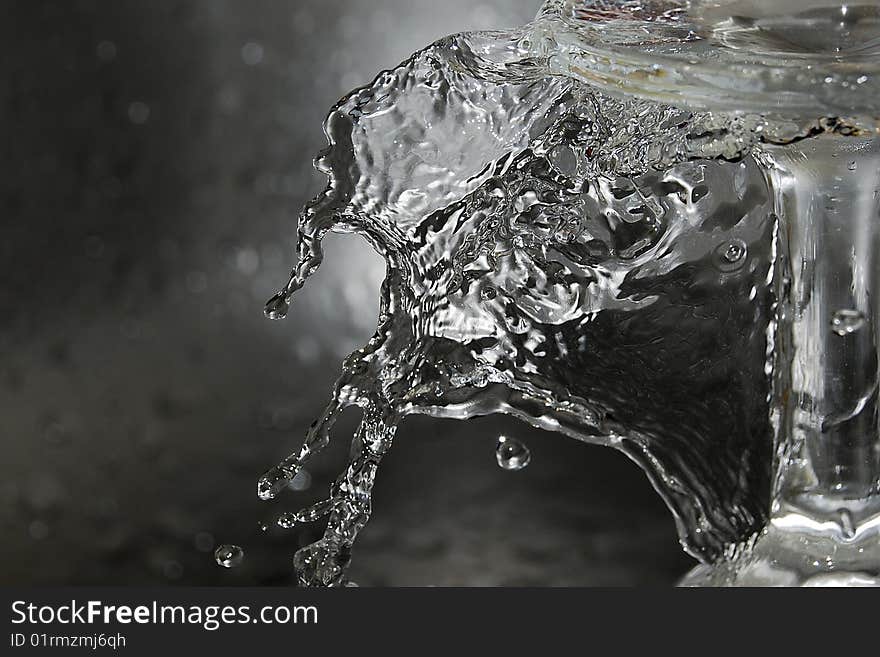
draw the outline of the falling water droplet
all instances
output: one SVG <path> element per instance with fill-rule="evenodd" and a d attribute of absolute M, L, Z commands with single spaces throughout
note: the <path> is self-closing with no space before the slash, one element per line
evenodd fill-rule
<path fill-rule="evenodd" d="M 839 510 L 838 513 L 839 523 L 843 537 L 848 540 L 853 538 L 855 535 L 855 527 L 852 515 L 849 510 L 844 508 Z"/>
<path fill-rule="evenodd" d="M 218 565 L 227 568 L 233 568 L 240 565 L 244 557 L 244 552 L 242 548 L 236 545 L 225 544 L 218 547 L 214 553 L 215 559 Z"/>
<path fill-rule="evenodd" d="M 274 320 L 284 319 L 289 309 L 290 301 L 290 297 L 284 292 L 280 292 L 269 299 L 264 308 L 264 313 L 267 318 Z"/>
<path fill-rule="evenodd" d="M 529 449 L 521 442 L 515 439 L 503 436 L 499 436 L 496 448 L 496 457 L 498 465 L 503 469 L 508 470 L 520 470 L 524 468 L 529 464 L 531 457 Z"/>
<path fill-rule="evenodd" d="M 856 310 L 844 309 L 835 311 L 832 317 L 831 323 L 832 329 L 838 336 L 845 336 L 854 333 L 859 330 L 865 325 L 866 321 L 864 314 Z"/>

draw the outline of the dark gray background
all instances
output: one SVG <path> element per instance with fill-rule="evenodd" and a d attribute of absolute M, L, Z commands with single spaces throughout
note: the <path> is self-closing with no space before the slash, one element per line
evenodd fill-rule
<path fill-rule="evenodd" d="M 328 395 L 343 355 L 366 340 L 374 327 L 382 262 L 357 238 L 328 238 L 328 260 L 282 323 L 270 323 L 260 315 L 263 303 L 285 279 L 293 257 L 296 212 L 323 184 L 310 159 L 324 144 L 320 121 L 339 96 L 442 35 L 460 30 L 517 25 L 534 16 L 538 0 L 476 3 L 470 0 L 7 1 L 0 5 L 0 143 L 3 157 L 0 183 L 0 583 L 236 584 L 289 583 L 292 553 L 322 529 L 260 534 L 256 522 L 322 497 L 343 463 L 357 414 L 346 415 L 336 433 L 336 446 L 312 468 L 312 486 L 267 505 L 255 498 L 255 481 L 261 472 L 295 447 Z M 671 584 L 692 562 L 678 548 L 673 521 L 641 473 L 617 453 L 528 428 L 506 417 L 461 423 L 420 418 L 406 421 L 378 479 L 373 518 L 356 548 L 351 578 L 363 585 Z M 533 450 L 532 466 L 521 472 L 502 472 L 494 463 L 494 442 L 500 431 L 524 440 Z M 241 543 L 248 555 L 241 568 L 225 571 L 214 564 L 210 551 L 217 542 Z"/>

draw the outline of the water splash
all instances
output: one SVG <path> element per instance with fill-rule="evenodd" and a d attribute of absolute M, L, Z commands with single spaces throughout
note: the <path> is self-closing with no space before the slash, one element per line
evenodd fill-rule
<path fill-rule="evenodd" d="M 546 10 L 537 21 L 516 31 L 461 34 L 443 38 L 339 101 L 324 122 L 329 145 L 315 160 L 330 183 L 301 213 L 297 262 L 286 285 L 266 304 L 266 315 L 275 320 L 287 314 L 292 296 L 322 263 L 321 239 L 329 232 L 360 234 L 386 262 L 377 331 L 364 347 L 347 356 L 325 413 L 309 428 L 303 447 L 260 478 L 258 496 L 269 500 L 286 488 L 305 462 L 327 445 L 334 422 L 346 406 L 364 409 L 348 465 L 320 507 L 284 516 L 284 527 L 330 515 L 323 539 L 298 551 L 294 563 L 301 584 L 342 585 L 354 540 L 371 515 L 371 491 L 379 465 L 403 417 L 414 413 L 461 419 L 493 413 L 507 413 L 535 426 L 619 449 L 642 467 L 675 516 L 683 547 L 698 558 L 711 560 L 761 526 L 765 519 L 770 480 L 767 355 L 772 352 L 773 192 L 754 149 L 764 143 L 784 143 L 838 128 L 835 122 L 792 124 L 757 115 L 692 112 L 651 101 L 609 96 L 577 79 L 558 74 L 565 51 L 553 41 L 555 16 Z"/>

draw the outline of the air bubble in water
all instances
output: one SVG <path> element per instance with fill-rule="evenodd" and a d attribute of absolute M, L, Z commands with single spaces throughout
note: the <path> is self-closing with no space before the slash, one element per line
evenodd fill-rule
<path fill-rule="evenodd" d="M 732 263 L 739 262 L 745 255 L 745 247 L 739 243 L 734 242 L 729 244 L 725 252 L 724 256 L 727 261 Z"/>
<path fill-rule="evenodd" d="M 737 270 L 745 263 L 748 252 L 748 248 L 745 242 L 739 239 L 732 239 L 720 244 L 715 250 L 714 259 L 716 267 L 723 272 L 731 272 Z"/>
<path fill-rule="evenodd" d="M 531 457 L 530 451 L 523 443 L 518 440 L 504 436 L 499 436 L 496 448 L 496 459 L 498 464 L 502 469 L 509 470 L 520 470 L 524 468 L 529 464 Z"/>
<path fill-rule="evenodd" d="M 233 568 L 239 565 L 243 560 L 244 556 L 244 552 L 242 548 L 236 545 L 225 544 L 218 547 L 214 553 L 215 559 L 218 565 L 227 568 Z"/>
<path fill-rule="evenodd" d="M 836 311 L 833 315 L 831 322 L 832 329 L 838 336 L 845 336 L 856 332 L 862 328 L 866 322 L 864 314 L 856 310 L 845 309 Z"/>

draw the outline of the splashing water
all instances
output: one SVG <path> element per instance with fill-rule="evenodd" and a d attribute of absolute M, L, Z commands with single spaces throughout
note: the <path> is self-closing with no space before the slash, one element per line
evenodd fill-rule
<path fill-rule="evenodd" d="M 519 440 L 500 435 L 498 439 L 495 452 L 497 464 L 504 470 L 521 470 L 529 465 L 531 458 L 531 454 L 528 448 Z"/>
<path fill-rule="evenodd" d="M 674 514 L 685 550 L 706 561 L 759 528 L 765 519 L 771 477 L 768 362 L 772 349 L 774 192 L 755 152 L 761 144 L 785 143 L 836 128 L 833 123 L 794 124 L 757 115 L 688 111 L 648 100 L 614 97 L 558 71 L 565 52 L 552 39 L 562 18 L 545 10 L 535 22 L 515 31 L 460 34 L 441 39 L 338 102 L 324 122 L 329 147 L 316 158 L 316 167 L 330 177 L 327 189 L 307 205 L 298 222 L 298 260 L 288 283 L 265 307 L 269 319 L 285 317 L 293 295 L 322 263 L 321 240 L 329 231 L 360 234 L 387 263 L 377 330 L 369 342 L 346 358 L 328 406 L 307 432 L 304 445 L 259 479 L 258 496 L 270 500 L 286 488 L 305 462 L 327 445 L 334 422 L 347 406 L 363 409 L 348 465 L 324 502 L 278 519 L 284 528 L 330 516 L 323 538 L 297 552 L 294 563 L 302 585 L 342 585 L 356 536 L 371 515 L 371 492 L 378 467 L 403 417 L 416 413 L 459 419 L 500 412 L 589 443 L 613 446 L 641 466 Z"/>

